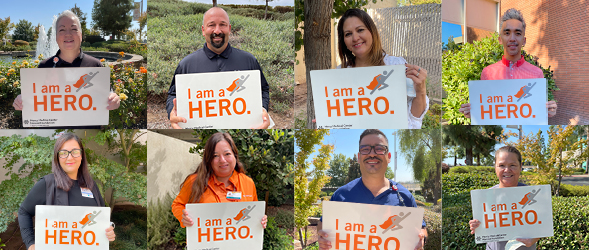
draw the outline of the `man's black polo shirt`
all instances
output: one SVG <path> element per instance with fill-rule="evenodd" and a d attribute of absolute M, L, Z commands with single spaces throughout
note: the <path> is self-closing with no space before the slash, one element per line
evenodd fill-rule
<path fill-rule="evenodd" d="M 262 102 L 263 107 L 268 111 L 269 99 L 269 87 L 261 68 L 256 58 L 250 53 L 234 48 L 229 43 L 225 50 L 220 55 L 208 49 L 206 44 L 200 49 L 185 57 L 179 64 L 175 72 L 168 92 L 168 96 L 166 106 L 168 117 L 173 108 L 173 99 L 176 98 L 175 77 L 178 74 L 203 73 L 229 71 L 252 70 L 259 70 L 261 74 L 261 80 Z"/>
<path fill-rule="evenodd" d="M 68 67 L 104 67 L 100 61 L 100 60 L 89 55 L 85 55 L 81 50 L 78 57 L 76 57 L 72 63 L 67 62 L 58 57 L 62 51 L 58 50 L 58 52 L 53 56 L 47 59 L 46 59 L 39 63 L 38 68 L 53 68 L 55 64 L 55 68 Z M 55 63 L 54 61 L 56 57 L 58 61 Z"/>

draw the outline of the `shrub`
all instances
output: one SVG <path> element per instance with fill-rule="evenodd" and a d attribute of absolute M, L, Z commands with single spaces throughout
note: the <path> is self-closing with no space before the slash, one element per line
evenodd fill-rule
<path fill-rule="evenodd" d="M 106 42 L 94 42 L 93 44 L 92 42 L 92 47 L 98 47 L 96 48 L 104 47 L 105 43 Z"/>
<path fill-rule="evenodd" d="M 456 167 L 452 167 L 449 169 L 449 173 L 461 173 L 478 172 L 495 173 L 495 168 L 492 166 L 454 166 Z"/>
<path fill-rule="evenodd" d="M 294 212 L 289 210 L 278 209 L 275 215 L 273 216 L 276 222 L 278 227 L 288 230 L 291 230 L 295 228 L 294 219 Z"/>
<path fill-rule="evenodd" d="M 147 70 L 142 67 L 137 71 L 131 64 L 120 64 L 114 66 L 110 65 L 111 69 L 111 87 L 117 95 L 119 95 L 121 101 L 118 109 L 109 111 L 109 127 L 114 128 L 141 128 L 146 126 L 146 113 L 147 103 L 145 102 L 147 94 L 145 86 L 147 75 Z"/>
<path fill-rule="evenodd" d="M 187 244 L 186 233 L 186 228 L 180 228 L 179 227 L 174 235 L 174 242 L 179 246 L 183 246 Z"/>
<path fill-rule="evenodd" d="M 268 217 L 267 226 L 264 233 L 264 239 L 263 250 L 281 250 L 288 249 L 292 248 L 291 242 L 292 238 L 287 235 L 286 230 L 279 227 L 275 221 L 275 217 Z"/>
<path fill-rule="evenodd" d="M 560 188 L 560 192 L 559 195 L 563 197 L 586 196 L 589 196 L 589 186 L 577 186 L 566 184 L 561 184 Z"/>
<path fill-rule="evenodd" d="M 16 40 L 15 42 L 14 40 L 14 45 L 17 46 L 28 46 L 29 44 L 29 42 L 21 40 Z"/>
<path fill-rule="evenodd" d="M 171 240 L 172 236 L 171 232 L 180 227 L 180 224 L 173 214 L 171 209 L 171 205 L 174 198 L 168 193 L 165 198 L 161 200 L 158 198 L 156 202 L 150 201 L 148 206 L 147 223 L 147 241 L 148 249 L 157 249 L 161 247 Z"/>
<path fill-rule="evenodd" d="M 86 36 L 85 37 L 84 41 L 92 44 L 93 43 L 102 42 L 107 41 L 101 36 L 88 35 Z"/>
<path fill-rule="evenodd" d="M 0 62 L 0 100 L 14 100 L 15 97 L 20 94 L 20 68 L 36 68 L 40 60 L 34 60 L 30 58 L 27 58 L 23 60 L 14 60 L 10 63 Z M 12 104 L 12 101 L 9 102 Z"/>
<path fill-rule="evenodd" d="M 440 207 L 436 205 L 430 208 L 425 208 L 424 218 L 426 222 L 427 226 L 428 237 L 425 244 L 424 249 L 441 249 L 441 234 L 442 236 L 441 226 L 442 220 L 440 210 L 439 212 Z M 438 210 L 437 212 L 434 210 Z"/>
<path fill-rule="evenodd" d="M 81 45 L 83 47 L 90 47 L 91 45 L 91 43 L 89 42 L 82 42 Z"/>
<path fill-rule="evenodd" d="M 147 215 L 147 211 L 143 210 L 129 210 L 125 211 L 116 211 L 112 213 L 111 220 L 116 224 L 116 241 L 110 243 L 110 249 L 116 250 L 121 249 L 121 250 L 130 249 L 141 249 L 146 247 L 146 235 L 147 227 L 145 219 Z"/>
<path fill-rule="evenodd" d="M 571 250 L 582 249 L 586 250 L 589 249 L 589 197 L 585 196 L 586 197 L 553 197 L 552 200 L 554 237 L 543 238 L 537 243 L 538 249 L 567 249 Z"/>
<path fill-rule="evenodd" d="M 495 32 L 491 37 L 484 38 L 481 40 L 459 46 L 457 49 L 445 51 L 443 54 L 442 66 L 443 70 L 442 81 L 443 88 L 447 95 L 443 102 L 444 113 L 443 118 L 447 120 L 449 124 L 470 124 L 470 119 L 466 118 L 463 114 L 459 112 L 460 105 L 469 102 L 468 81 L 473 80 L 480 80 L 480 78 L 483 68 L 500 60 L 503 54 L 503 47 L 498 41 L 498 36 Z M 534 57 L 521 50 L 526 61 L 541 68 L 547 81 L 548 99 L 554 101 L 553 91 L 559 90 L 555 84 L 552 71 L 541 67 L 534 61 Z"/>

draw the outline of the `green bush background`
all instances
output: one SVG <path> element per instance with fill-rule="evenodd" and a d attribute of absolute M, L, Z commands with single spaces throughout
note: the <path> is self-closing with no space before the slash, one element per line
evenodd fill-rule
<path fill-rule="evenodd" d="M 443 187 L 442 193 L 444 204 L 442 214 L 442 241 L 443 249 L 485 249 L 485 244 L 475 244 L 474 236 L 470 234 L 468 221 L 472 219 L 472 213 L 470 195 L 470 191 L 476 189 L 485 189 L 493 186 L 498 183 L 497 179 L 494 173 L 472 171 L 468 173 L 448 173 L 442 175 Z M 585 196 L 578 196 L 576 197 L 552 197 L 552 203 L 554 227 L 554 236 L 543 238 L 537 243 L 538 249 L 589 249 L 589 197 Z"/>

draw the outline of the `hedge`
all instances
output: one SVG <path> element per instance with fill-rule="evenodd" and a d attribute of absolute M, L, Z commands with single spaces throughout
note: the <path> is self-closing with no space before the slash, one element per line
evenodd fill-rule
<path fill-rule="evenodd" d="M 444 202 L 444 207 L 442 213 L 442 241 L 443 249 L 485 249 L 485 244 L 475 244 L 474 236 L 470 234 L 469 224 L 468 223 L 472 218 L 470 191 L 476 189 L 485 189 L 497 184 L 497 179 L 493 173 L 470 172 L 461 174 L 455 173 L 449 173 L 442 176 L 443 185 L 442 194 Z M 589 249 L 589 197 L 586 196 L 582 197 L 552 197 L 554 229 L 554 237 L 549 237 L 543 238 L 537 243 L 539 249 Z M 569 185 L 566 185 L 564 189 L 567 189 Z"/>

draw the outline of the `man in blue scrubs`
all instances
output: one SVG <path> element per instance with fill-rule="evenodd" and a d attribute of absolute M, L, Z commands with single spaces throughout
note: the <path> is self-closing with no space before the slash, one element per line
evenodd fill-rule
<path fill-rule="evenodd" d="M 417 207 L 415 200 L 411 193 L 406 188 L 395 182 L 385 177 L 385 174 L 391 159 L 391 154 L 388 149 L 388 140 L 382 131 L 375 129 L 368 129 L 363 132 L 360 137 L 358 159 L 362 176 L 337 189 L 331 197 L 331 201 L 336 201 L 383 205 Z M 322 230 L 322 224 L 320 221 L 318 225 L 319 243 L 319 249 L 332 249 L 331 242 L 327 241 L 328 234 Z M 415 249 L 423 249 L 424 243 L 427 236 L 426 224 L 424 220 L 420 234 L 420 240 Z"/>

